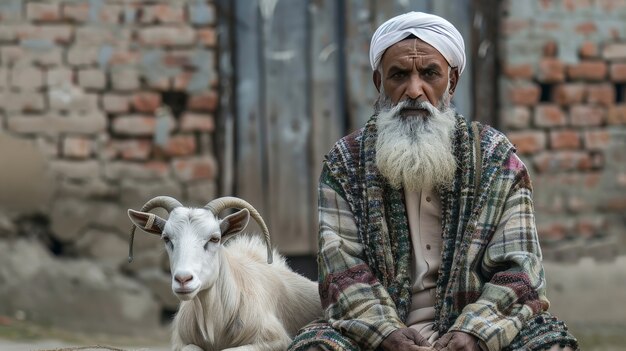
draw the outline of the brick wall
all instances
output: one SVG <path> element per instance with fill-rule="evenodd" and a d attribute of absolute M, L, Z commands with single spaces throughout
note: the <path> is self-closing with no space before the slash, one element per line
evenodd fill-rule
<path fill-rule="evenodd" d="M 20 235 L 19 224 L 30 221 L 39 228 L 42 239 L 56 255 L 92 259 L 122 270 L 163 292 L 160 298 L 167 309 L 174 309 L 177 301 L 172 301 L 167 273 L 152 275 L 154 267 L 161 267 L 161 243 L 154 237 L 138 234 L 137 261 L 131 265 L 125 264 L 129 225 L 126 208 L 136 208 L 155 195 L 171 195 L 188 204 L 202 205 L 215 196 L 217 166 L 213 152 L 214 117 L 218 100 L 216 62 L 216 7 L 211 1 L 195 0 L 166 1 L 162 0 L 1 0 L 0 7 L 0 137 L 30 142 L 42 156 L 48 196 L 45 201 L 15 210 L 8 202 L 33 190 L 32 173 L 17 177 L 27 184 L 11 196 L 5 195 L 20 186 L 12 183 L 2 183 L 5 202 L 0 220 L 0 238 Z M 7 154 L 1 167 L 3 173 L 20 172 L 20 150 L 5 148 L 0 153 Z M 170 105 L 173 115 L 156 117 L 156 109 L 162 105 Z"/>
<path fill-rule="evenodd" d="M 547 259 L 575 260 L 586 255 L 602 258 L 612 257 L 626 247 L 626 70 L 626 1 L 622 0 L 503 1 L 501 28 L 501 126 L 507 133 L 530 170 L 534 185 L 534 192 L 538 230 Z"/>

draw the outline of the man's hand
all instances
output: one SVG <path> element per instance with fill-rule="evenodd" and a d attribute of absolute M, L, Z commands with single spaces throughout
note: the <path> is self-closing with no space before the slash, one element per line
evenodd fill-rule
<path fill-rule="evenodd" d="M 430 344 L 417 330 L 410 328 L 401 328 L 388 335 L 383 341 L 380 346 L 384 351 L 403 351 L 407 350 L 412 351 L 417 351 L 430 350 Z"/>
<path fill-rule="evenodd" d="M 438 339 L 433 346 L 433 350 L 452 351 L 481 351 L 478 338 L 468 333 L 462 332 L 453 331 L 445 334 Z"/>

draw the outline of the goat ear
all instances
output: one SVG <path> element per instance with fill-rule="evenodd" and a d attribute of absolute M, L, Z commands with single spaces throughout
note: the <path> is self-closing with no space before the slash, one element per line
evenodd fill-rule
<path fill-rule="evenodd" d="M 222 242 L 225 242 L 229 239 L 234 235 L 242 231 L 247 225 L 249 221 L 250 215 L 248 210 L 244 208 L 239 211 L 227 216 L 221 220 L 220 224 L 220 228 L 222 235 Z"/>
<path fill-rule="evenodd" d="M 162 234 L 164 227 L 166 221 L 153 213 L 149 213 L 137 211 L 130 209 L 128 211 L 128 215 L 133 224 L 144 231 L 151 234 L 160 235 Z"/>

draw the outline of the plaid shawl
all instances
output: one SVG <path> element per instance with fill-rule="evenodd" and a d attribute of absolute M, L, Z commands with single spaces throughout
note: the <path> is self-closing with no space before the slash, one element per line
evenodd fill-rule
<path fill-rule="evenodd" d="M 489 127 L 479 126 L 482 160 L 482 174 L 476 195 L 474 137 L 472 130 L 461 116 L 457 116 L 457 122 L 453 139 L 453 149 L 458 165 L 454 182 L 449 189 L 441 189 L 443 238 L 442 263 L 438 276 L 435 325 L 441 334 L 451 330 L 468 332 L 483 340 L 490 350 L 513 349 L 533 350 L 545 348 L 557 343 L 577 347 L 576 339 L 567 332 L 567 326 L 544 311 L 550 306 L 545 296 L 545 285 L 539 245 L 534 223 L 530 181 L 526 170 L 506 136 Z M 339 239 L 348 243 L 348 234 L 330 233 L 331 239 L 324 239 L 320 228 L 320 250 L 318 260 L 320 268 L 320 293 L 325 310 L 326 321 L 318 321 L 302 329 L 289 349 L 302 350 L 318 343 L 335 350 L 375 349 L 389 333 L 403 326 L 411 304 L 410 288 L 411 244 L 402 190 L 392 188 L 378 171 L 375 163 L 376 125 L 375 115 L 364 128 L 340 140 L 327 156 L 320 181 L 320 212 L 325 207 L 322 189 L 331 189 L 349 205 L 345 212 L 353 218 L 357 245 L 362 250 L 350 255 L 339 245 L 325 245 L 324 241 Z"/>

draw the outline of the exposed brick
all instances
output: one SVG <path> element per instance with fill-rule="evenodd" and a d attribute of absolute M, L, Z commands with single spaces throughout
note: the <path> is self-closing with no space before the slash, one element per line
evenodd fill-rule
<path fill-rule="evenodd" d="M 621 104 L 619 105 L 613 106 L 609 108 L 607 118 L 608 123 L 612 125 L 622 124 L 626 124 L 626 104 Z"/>
<path fill-rule="evenodd" d="M 626 211 L 626 196 L 622 195 L 614 195 L 607 199 L 606 199 L 602 205 L 602 209 L 606 211 L 615 212 L 622 214 Z"/>
<path fill-rule="evenodd" d="M 582 170 L 590 170 L 594 168 L 594 164 L 591 156 L 587 152 L 579 151 L 551 151 L 549 152 L 543 152 L 534 156 L 532 161 L 535 168 L 539 173 L 552 173 L 565 171 Z"/>
<path fill-rule="evenodd" d="M 586 127 L 591 126 L 599 126 L 603 124 L 605 120 L 607 112 L 605 108 L 600 106 L 594 105 L 576 105 L 571 108 L 570 113 L 570 119 L 571 125 L 576 126 Z"/>
<path fill-rule="evenodd" d="M 622 60 L 626 60 L 626 43 L 613 43 L 604 46 L 603 52 L 602 54 L 604 59 L 612 61 Z"/>
<path fill-rule="evenodd" d="M 152 27 L 139 30 L 139 39 L 142 44 L 150 46 L 184 46 L 193 44 L 195 40 L 195 31 L 191 28 L 186 26 L 172 27 L 166 27 L 161 26 L 157 27 Z"/>
<path fill-rule="evenodd" d="M 566 204 L 567 209 L 569 212 L 576 213 L 588 212 L 593 210 L 592 202 L 577 194 L 569 194 Z"/>
<path fill-rule="evenodd" d="M 26 4 L 26 16 L 28 20 L 34 21 L 51 22 L 60 20 L 61 16 L 60 5 L 53 3 L 36 3 L 30 2 Z"/>
<path fill-rule="evenodd" d="M 197 31 L 197 40 L 199 44 L 204 45 L 208 47 L 215 47 L 217 44 L 217 34 L 214 28 L 208 28 L 206 29 L 202 29 Z"/>
<path fill-rule="evenodd" d="M 89 20 L 90 16 L 90 7 L 88 2 L 79 2 L 77 3 L 64 3 L 62 10 L 63 19 L 73 21 L 79 23 L 83 23 Z"/>
<path fill-rule="evenodd" d="M 558 44 L 554 41 L 548 41 L 543 45 L 542 50 L 542 55 L 545 57 L 556 57 L 558 53 Z"/>
<path fill-rule="evenodd" d="M 590 103 L 594 103 L 603 105 L 608 107 L 614 105 L 616 100 L 616 93 L 613 84 L 607 83 L 588 85 L 587 89 L 588 93 L 587 100 Z"/>
<path fill-rule="evenodd" d="M 66 3 L 63 7 L 62 14 L 64 19 L 78 23 L 82 23 L 89 22 L 96 23 L 115 24 L 119 22 L 123 9 L 122 5 L 111 4 L 104 2 L 96 6 L 95 4 L 91 4 L 91 2 L 79 2 L 77 3 Z M 93 8 L 89 5 L 94 5 Z"/>
<path fill-rule="evenodd" d="M 48 92 L 49 108 L 54 111 L 95 111 L 99 109 L 98 102 L 98 94 L 87 93 L 75 86 L 69 85 L 63 85 L 61 86 L 51 88 Z"/>
<path fill-rule="evenodd" d="M 3 6 L 0 6 L 0 21 L 3 22 L 14 21 L 18 21 L 22 20 L 23 16 L 22 11 L 22 0 L 18 1 L 13 1 L 9 2 L 7 1 L 3 1 Z"/>
<path fill-rule="evenodd" d="M 205 156 L 201 157 L 189 158 L 181 159 L 177 159 L 172 162 L 174 173 L 178 179 L 184 182 L 207 179 L 214 179 L 217 173 L 217 165 L 215 159 L 209 156 Z"/>
<path fill-rule="evenodd" d="M 86 115 L 80 115 L 60 116 L 56 115 L 38 116 L 17 116 L 8 118 L 7 123 L 8 129 L 17 133 L 48 135 L 48 136 L 55 137 L 62 133 L 92 135 L 106 131 L 106 118 L 103 114 L 93 111 Z"/>
<path fill-rule="evenodd" d="M 189 15 L 189 20 L 192 24 L 201 26 L 206 25 L 215 24 L 215 9 L 213 5 L 210 5 L 205 2 L 193 2 L 188 4 L 187 12 Z"/>
<path fill-rule="evenodd" d="M 581 44 L 579 51 L 580 56 L 583 58 L 598 58 L 599 54 L 599 50 L 597 44 L 591 41 L 586 41 Z"/>
<path fill-rule="evenodd" d="M 195 153 L 197 148 L 195 136 L 191 135 L 176 135 L 171 137 L 168 141 L 167 145 L 163 148 L 164 152 L 169 156 L 178 157 L 186 156 L 190 156 Z"/>
<path fill-rule="evenodd" d="M 161 162 L 151 162 L 141 163 L 126 161 L 115 161 L 106 164 L 104 169 L 105 177 L 112 180 L 126 179 L 149 180 L 159 180 L 164 179 L 169 176 L 170 168 L 168 164 Z"/>
<path fill-rule="evenodd" d="M 199 93 L 191 94 L 187 102 L 187 108 L 192 111 L 199 111 L 212 112 L 216 110 L 218 101 L 218 94 L 214 91 L 208 91 Z"/>
<path fill-rule="evenodd" d="M 521 131 L 519 132 L 512 132 L 507 134 L 510 140 L 516 148 L 518 153 L 523 154 L 531 154 L 546 149 L 546 136 L 544 132 L 540 131 Z"/>
<path fill-rule="evenodd" d="M 534 75 L 534 70 L 532 65 L 528 64 L 505 64 L 503 71 L 505 76 L 514 79 L 531 79 Z"/>
<path fill-rule="evenodd" d="M 540 61 L 539 68 L 538 77 L 539 81 L 551 83 L 557 82 L 561 82 L 565 80 L 565 66 L 561 60 L 554 58 L 545 58 Z"/>
<path fill-rule="evenodd" d="M 16 30 L 16 35 L 19 40 L 38 40 L 47 41 L 51 43 L 64 44 L 69 44 L 73 36 L 73 28 L 68 25 L 21 25 Z"/>
<path fill-rule="evenodd" d="M 113 132 L 119 135 L 136 136 L 151 136 L 154 134 L 156 126 L 156 120 L 153 116 L 133 115 L 127 115 L 114 118 L 112 125 Z"/>
<path fill-rule="evenodd" d="M 587 218 L 579 219 L 576 223 L 574 229 L 577 234 L 581 237 L 586 238 L 591 238 L 595 236 L 603 234 L 603 229 L 602 229 L 605 225 L 602 217 L 598 218 Z"/>
<path fill-rule="evenodd" d="M 45 50 L 25 48 L 17 46 L 0 46 L 0 61 L 6 66 L 35 64 L 47 67 L 57 66 L 63 63 L 61 47 L 53 47 Z"/>
<path fill-rule="evenodd" d="M 625 187 L 626 189 L 626 173 L 624 172 L 617 174 L 616 179 L 616 183 L 622 187 Z"/>
<path fill-rule="evenodd" d="M 139 74 L 137 70 L 128 68 L 130 69 L 119 69 L 111 71 L 111 84 L 113 89 L 119 91 L 127 91 L 134 90 L 138 89 L 140 85 L 139 78 Z"/>
<path fill-rule="evenodd" d="M 132 98 L 131 103 L 135 111 L 139 112 L 154 113 L 157 108 L 161 105 L 161 95 L 156 93 L 148 92 L 141 92 L 133 94 Z"/>
<path fill-rule="evenodd" d="M 63 138 L 63 146 L 62 148 L 63 156 L 67 158 L 85 159 L 91 156 L 93 152 L 94 148 L 94 142 L 90 138 L 77 136 L 71 136 Z"/>
<path fill-rule="evenodd" d="M 76 45 L 81 46 L 95 46 L 110 45 L 119 49 L 119 43 L 124 43 L 132 41 L 132 33 L 130 28 L 111 27 L 99 26 L 82 26 L 76 28 Z"/>
<path fill-rule="evenodd" d="M 0 91 L 0 101 L 3 101 L 0 105 L 0 110 L 3 110 L 7 112 L 40 112 L 46 110 L 46 104 L 44 96 L 42 93 L 35 91 L 26 91 L 16 92 L 6 90 L 8 91 Z"/>
<path fill-rule="evenodd" d="M 565 115 L 560 107 L 556 105 L 548 104 L 544 104 L 536 107 L 534 114 L 534 121 L 536 126 L 541 127 L 552 127 L 563 126 L 567 123 Z"/>
<path fill-rule="evenodd" d="M 602 61 L 584 61 L 577 64 L 568 66 L 567 69 L 568 78 L 576 80 L 580 79 L 583 80 L 603 80 L 607 78 L 608 68 L 606 63 Z"/>
<path fill-rule="evenodd" d="M 166 91 L 171 89 L 171 81 L 168 77 L 164 76 L 162 77 L 147 77 L 147 86 L 152 89 L 154 89 L 160 91 Z"/>
<path fill-rule="evenodd" d="M 168 24 L 175 23 L 180 23 L 185 20 L 184 9 L 181 5 L 177 4 L 160 4 L 149 6 L 144 6 L 141 12 L 140 19 L 141 23 L 147 24 L 158 23 L 164 23 Z"/>
<path fill-rule="evenodd" d="M 538 85 L 533 83 L 526 83 L 524 84 L 513 84 L 508 87 L 508 95 L 510 100 L 513 104 L 529 106 L 535 105 L 539 102 L 540 94 L 540 89 Z"/>
<path fill-rule="evenodd" d="M 128 95 L 107 93 L 102 96 L 102 105 L 105 111 L 111 113 L 125 113 L 130 111 L 130 98 Z"/>
<path fill-rule="evenodd" d="M 193 132 L 197 131 L 202 132 L 213 132 L 215 127 L 214 120 L 213 116 L 209 114 L 205 114 L 185 113 L 182 117 L 180 123 L 180 130 L 186 132 Z"/>
<path fill-rule="evenodd" d="M 626 82 L 626 63 L 613 63 L 610 67 L 610 77 L 613 82 Z"/>
<path fill-rule="evenodd" d="M 124 65 L 132 65 L 140 63 L 140 58 L 141 54 L 139 52 L 130 50 L 125 50 L 117 49 L 111 56 L 108 62 L 109 66 Z"/>
<path fill-rule="evenodd" d="M 189 50 L 171 50 L 166 53 L 163 57 L 163 64 L 169 67 L 193 67 L 192 59 L 193 61 L 193 52 Z"/>
<path fill-rule="evenodd" d="M 46 86 L 50 87 L 63 85 L 70 84 L 70 85 L 74 83 L 74 73 L 71 69 L 64 67 L 58 67 L 50 69 L 46 72 Z"/>
<path fill-rule="evenodd" d="M 44 86 L 44 72 L 40 68 L 33 66 L 17 66 L 12 69 L 10 78 L 12 87 L 24 90 L 35 90 L 40 88 Z"/>
<path fill-rule="evenodd" d="M 104 2 L 104 5 L 101 7 L 99 12 L 95 21 L 96 22 L 111 24 L 115 24 L 120 23 L 120 21 L 124 7 L 120 5 L 114 4 L 109 4 L 108 2 Z"/>
<path fill-rule="evenodd" d="M 112 140 L 108 146 L 108 151 L 112 157 L 127 160 L 144 161 L 149 159 L 151 154 L 153 145 L 151 141 L 146 139 L 132 139 L 128 140 Z"/>
<path fill-rule="evenodd" d="M 98 69 L 84 69 L 78 71 L 78 82 L 81 87 L 88 89 L 104 89 L 106 86 L 106 78 L 105 74 L 102 70 Z"/>
<path fill-rule="evenodd" d="M 560 105 L 570 105 L 583 102 L 583 101 L 586 96 L 586 85 L 583 83 L 562 83 L 554 86 L 552 90 L 552 100 Z"/>
<path fill-rule="evenodd" d="M 587 21 L 576 25 L 575 30 L 578 33 L 586 36 L 590 36 L 589 35 L 597 32 L 597 25 L 592 21 Z"/>
<path fill-rule="evenodd" d="M 93 160 L 54 160 L 50 162 L 50 168 L 52 172 L 60 177 L 78 180 L 90 179 L 99 175 L 100 167 L 97 161 Z"/>
<path fill-rule="evenodd" d="M 563 130 L 554 130 L 550 131 L 550 148 L 555 150 L 564 149 L 576 149 L 580 148 L 581 144 L 581 137 L 578 131 L 569 129 Z"/>
<path fill-rule="evenodd" d="M 98 47 L 94 46 L 79 45 L 75 45 L 70 48 L 67 52 L 67 61 L 70 65 L 75 66 L 79 66 L 94 65 L 98 63 L 100 50 Z"/>
<path fill-rule="evenodd" d="M 571 230 L 562 222 L 553 222 L 551 223 L 545 223 L 537 224 L 537 232 L 539 237 L 541 241 L 556 241 L 564 239 Z"/>
<path fill-rule="evenodd" d="M 555 32 L 559 31 L 562 27 L 560 22 L 556 21 L 541 21 L 538 25 L 540 28 L 546 31 Z"/>
<path fill-rule="evenodd" d="M 183 71 L 176 75 L 173 79 L 172 86 L 174 90 L 179 90 L 186 91 L 188 88 L 193 77 L 194 72 L 188 71 Z"/>
<path fill-rule="evenodd" d="M 584 131 L 584 143 L 585 149 L 590 150 L 604 150 L 608 148 L 611 143 L 611 139 L 609 131 L 605 129 L 599 129 L 595 130 L 588 130 Z"/>

